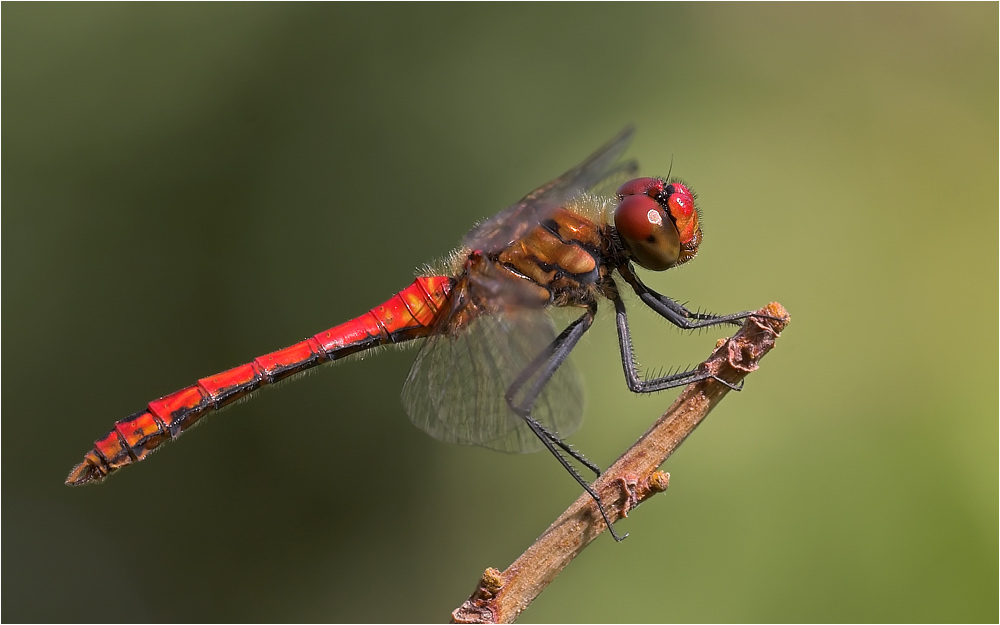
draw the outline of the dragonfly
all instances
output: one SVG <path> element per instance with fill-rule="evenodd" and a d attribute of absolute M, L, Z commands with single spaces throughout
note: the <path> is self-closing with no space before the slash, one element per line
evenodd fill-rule
<path fill-rule="evenodd" d="M 363 315 L 239 366 L 198 380 L 192 385 L 150 402 L 145 408 L 117 422 L 70 472 L 65 484 L 73 486 L 99 482 L 120 469 L 140 461 L 208 415 L 269 385 L 342 358 L 381 346 L 424 339 L 402 388 L 402 402 L 412 423 L 436 439 L 514 453 L 548 450 L 595 502 L 614 539 L 620 540 L 598 495 L 569 459 L 600 476 L 600 468 L 564 440 L 578 429 L 583 415 L 583 385 L 566 357 L 595 321 L 599 302 L 610 301 L 613 306 L 626 385 L 635 393 L 658 392 L 716 376 L 702 367 L 654 377 L 640 376 L 618 278 L 629 286 L 647 308 L 684 330 L 738 322 L 753 315 L 750 311 L 721 315 L 693 311 L 643 284 L 635 267 L 661 272 L 694 259 L 702 239 L 696 196 L 683 182 L 667 177 L 636 177 L 638 163 L 622 159 L 635 131 L 628 127 L 583 162 L 472 229 L 439 267 L 422 272 L 411 284 Z M 556 309 L 570 310 L 576 318 L 558 332 L 552 313 Z M 626 179 L 612 195 L 598 193 Z"/>

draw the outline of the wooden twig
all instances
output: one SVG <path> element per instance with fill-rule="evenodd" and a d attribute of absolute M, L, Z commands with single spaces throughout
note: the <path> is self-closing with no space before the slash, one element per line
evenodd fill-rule
<path fill-rule="evenodd" d="M 451 614 L 454 623 L 511 623 L 577 555 L 607 528 L 592 498 L 584 492 L 505 572 L 490 568 L 486 570 L 472 596 Z M 687 386 L 662 417 L 593 484 L 613 522 L 623 518 L 640 503 L 667 488 L 669 475 L 657 469 L 676 449 L 731 389 L 717 380 L 708 379 Z M 773 347 L 775 339 L 788 324 L 789 314 L 779 303 L 772 303 L 756 312 L 765 317 L 750 317 L 733 338 L 720 341 L 710 358 L 701 365 L 726 382 L 737 386 L 749 372 L 757 368 L 759 360 Z"/>

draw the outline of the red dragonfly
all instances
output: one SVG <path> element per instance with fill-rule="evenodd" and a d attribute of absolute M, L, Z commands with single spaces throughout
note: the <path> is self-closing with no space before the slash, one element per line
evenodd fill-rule
<path fill-rule="evenodd" d="M 538 188 L 513 205 L 470 230 L 441 271 L 419 276 L 412 284 L 363 315 L 243 365 L 200 379 L 197 383 L 160 398 L 115 425 L 70 473 L 65 483 L 76 486 L 100 481 L 119 469 L 142 460 L 162 444 L 177 437 L 204 416 L 273 383 L 312 368 L 376 346 L 426 338 L 402 388 L 402 401 L 412 422 L 438 440 L 483 446 L 506 452 L 550 451 L 595 501 L 613 536 L 618 540 L 598 495 L 568 460 L 568 455 L 599 476 L 600 469 L 562 439 L 577 430 L 582 418 L 582 388 L 565 359 L 594 321 L 599 300 L 608 299 L 614 306 L 626 384 L 635 393 L 657 392 L 714 376 L 700 368 L 649 379 L 641 378 L 632 352 L 629 325 L 614 273 L 632 288 L 645 305 L 683 330 L 739 321 L 752 313 L 717 315 L 694 312 L 642 284 L 633 265 L 659 272 L 692 260 L 702 238 L 694 194 L 679 181 L 650 177 L 633 178 L 621 185 L 610 199 L 587 191 L 636 174 L 635 161 L 619 161 L 634 133 L 628 128 L 572 170 Z M 547 311 L 560 307 L 580 310 L 582 314 L 557 334 Z"/>

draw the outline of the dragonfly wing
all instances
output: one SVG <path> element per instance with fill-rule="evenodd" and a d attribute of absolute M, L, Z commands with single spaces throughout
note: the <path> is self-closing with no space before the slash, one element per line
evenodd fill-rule
<path fill-rule="evenodd" d="M 598 185 L 604 179 L 618 175 L 623 171 L 635 171 L 637 167 L 636 161 L 618 162 L 633 137 L 634 128 L 629 126 L 580 164 L 554 180 L 534 190 L 516 203 L 470 230 L 463 239 L 463 245 L 471 249 L 483 251 L 488 254 L 499 251 L 521 237 L 575 196 Z"/>
<path fill-rule="evenodd" d="M 443 441 L 482 446 L 505 452 L 517 453 L 538 451 L 543 445 L 521 418 L 512 411 L 505 399 L 505 393 L 514 380 L 555 338 L 552 321 L 542 310 L 523 310 L 514 313 L 480 316 L 461 332 L 437 334 L 429 338 L 419 352 L 403 387 L 402 400 L 412 422 L 435 438 Z M 583 390 L 576 372 L 570 362 L 564 362 L 545 386 L 534 404 L 531 416 L 561 437 L 569 436 L 578 428 L 583 416 Z"/>

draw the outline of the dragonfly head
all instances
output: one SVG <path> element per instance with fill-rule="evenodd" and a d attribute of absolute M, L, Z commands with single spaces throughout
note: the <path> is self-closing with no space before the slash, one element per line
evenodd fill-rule
<path fill-rule="evenodd" d="M 694 257 L 701 240 L 701 233 L 694 193 L 683 184 L 658 178 L 645 177 L 631 180 L 622 185 L 617 192 L 619 204 L 614 213 L 615 227 L 625 248 L 636 263 L 649 270 L 662 271 L 683 263 Z"/>

